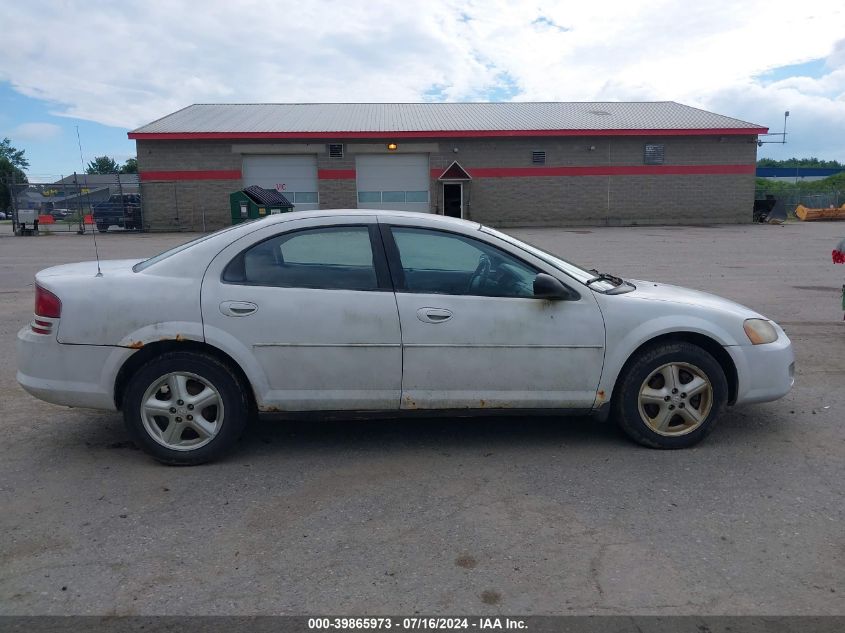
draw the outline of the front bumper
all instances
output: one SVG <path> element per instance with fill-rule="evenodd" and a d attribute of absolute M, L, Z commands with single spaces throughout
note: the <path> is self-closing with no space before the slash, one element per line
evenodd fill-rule
<path fill-rule="evenodd" d="M 779 338 L 773 343 L 758 345 L 726 346 L 725 350 L 731 355 L 737 369 L 738 383 L 737 396 L 735 404 L 745 404 L 772 401 L 784 397 L 791 389 L 794 383 L 794 354 L 791 342 L 781 328 L 777 327 Z"/>
<path fill-rule="evenodd" d="M 29 393 L 39 399 L 56 404 L 75 407 L 109 410 L 116 410 L 114 399 L 115 377 L 125 361 L 135 350 L 115 346 L 71 345 L 58 343 L 54 335 L 35 334 L 27 325 L 19 331 L 17 338 L 17 382 Z"/>

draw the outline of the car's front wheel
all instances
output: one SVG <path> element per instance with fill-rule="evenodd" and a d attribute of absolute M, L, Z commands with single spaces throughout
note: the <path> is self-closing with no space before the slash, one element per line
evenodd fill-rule
<path fill-rule="evenodd" d="M 713 356 L 701 347 L 685 342 L 665 342 L 639 353 L 626 367 L 614 394 L 613 413 L 621 429 L 636 442 L 649 447 L 666 449 L 685 448 L 698 443 L 710 432 L 725 406 L 728 395 L 728 384 L 723 369 Z"/>
<path fill-rule="evenodd" d="M 170 352 L 148 361 L 130 379 L 122 404 L 125 422 L 132 437 L 141 448 L 161 462 L 177 465 L 194 465 L 217 459 L 233 447 L 246 426 L 250 408 L 246 392 L 231 369 L 212 356 L 194 352 Z"/>

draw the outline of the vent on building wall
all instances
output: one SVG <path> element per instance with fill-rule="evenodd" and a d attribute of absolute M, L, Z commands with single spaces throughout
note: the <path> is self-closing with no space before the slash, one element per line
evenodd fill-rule
<path fill-rule="evenodd" d="M 343 144 L 329 144 L 329 156 L 332 158 L 343 158 Z"/>
<path fill-rule="evenodd" d="M 546 160 L 546 151 L 532 151 L 532 164 L 545 164 Z"/>
<path fill-rule="evenodd" d="M 662 144 L 645 144 L 644 149 L 644 164 L 649 165 L 660 165 L 664 164 L 664 156 L 665 146 Z"/>

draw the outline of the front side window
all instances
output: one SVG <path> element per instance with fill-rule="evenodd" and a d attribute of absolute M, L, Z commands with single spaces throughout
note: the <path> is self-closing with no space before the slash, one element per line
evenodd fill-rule
<path fill-rule="evenodd" d="M 324 289 L 377 290 L 378 286 L 368 226 L 355 227 L 330 227 L 298 231 L 281 235 L 256 244 L 234 258 L 223 272 L 223 281 L 268 286 Z"/>
<path fill-rule="evenodd" d="M 538 270 L 505 252 L 487 243 L 461 235 L 428 229 L 393 227 L 391 231 L 399 253 L 399 257 L 404 278 L 403 291 L 417 293 L 448 294 L 505 297 L 533 297 L 533 283 Z"/>

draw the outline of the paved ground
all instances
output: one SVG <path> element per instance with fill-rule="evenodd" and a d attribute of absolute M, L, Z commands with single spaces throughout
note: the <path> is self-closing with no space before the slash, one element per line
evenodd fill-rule
<path fill-rule="evenodd" d="M 630 277 L 653 278 L 711 291 L 739 300 L 780 321 L 796 343 L 797 387 L 784 401 L 732 410 L 705 444 L 688 451 L 658 452 L 631 445 L 610 426 L 578 419 L 383 421 L 345 423 L 261 422 L 251 429 L 237 453 L 220 464 L 184 469 L 159 466 L 129 445 L 119 415 L 58 408 L 28 397 L 14 382 L 14 334 L 31 319 L 32 275 L 39 267 L 92 257 L 91 236 L 0 237 L 0 546 L 0 614 L 153 614 L 342 613 L 845 614 L 843 507 L 845 331 L 838 299 L 845 269 L 830 264 L 830 252 L 845 224 L 795 224 L 786 226 L 604 228 L 592 230 L 521 230 L 512 232 L 571 259 Z M 107 235 L 98 240 L 104 258 L 149 255 L 191 237 L 183 235 Z"/>

